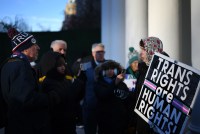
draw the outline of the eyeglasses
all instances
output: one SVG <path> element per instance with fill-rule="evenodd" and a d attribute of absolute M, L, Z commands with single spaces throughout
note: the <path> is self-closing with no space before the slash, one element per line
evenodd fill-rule
<path fill-rule="evenodd" d="M 103 53 L 104 55 L 105 51 L 96 51 L 97 54 Z"/>

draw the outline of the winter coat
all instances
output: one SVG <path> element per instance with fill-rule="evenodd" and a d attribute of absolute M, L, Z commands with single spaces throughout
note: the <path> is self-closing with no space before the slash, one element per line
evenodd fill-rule
<path fill-rule="evenodd" d="M 90 110 L 94 110 L 96 109 L 96 105 L 97 101 L 94 91 L 94 70 L 97 65 L 96 64 L 94 60 L 91 61 L 86 64 L 90 64 L 89 67 L 84 72 L 86 78 L 85 85 L 85 93 L 84 98 L 83 107 Z"/>
<path fill-rule="evenodd" d="M 163 46 L 162 42 L 159 38 L 155 37 L 147 37 L 149 38 L 145 38 L 140 41 L 140 47 L 141 47 L 146 51 L 147 57 L 147 61 L 139 63 L 138 67 L 139 71 L 139 74 L 136 85 L 136 99 L 138 99 L 140 92 L 142 88 L 142 86 L 144 82 L 147 71 L 152 59 L 155 52 L 157 52 L 163 54 L 167 56 L 168 55 L 167 53 L 163 51 Z M 150 134 L 154 133 L 153 129 L 150 128 L 149 124 L 142 119 L 138 114 L 137 116 L 137 128 L 138 134 Z"/>
<path fill-rule="evenodd" d="M 115 91 L 115 90 L 119 89 L 129 93 L 128 88 L 125 83 L 121 82 L 117 85 L 115 85 L 115 79 L 116 77 L 113 78 L 111 84 L 106 81 L 105 81 L 103 76 L 102 75 L 102 71 L 105 67 L 110 66 L 113 68 L 117 68 L 120 74 L 121 69 L 120 65 L 117 63 L 113 61 L 106 61 L 106 62 L 102 64 L 95 69 L 95 76 L 96 80 L 95 85 L 95 93 L 98 100 L 97 102 L 97 106 L 98 122 L 100 131 L 104 133 L 105 134 L 124 134 L 125 129 L 127 128 L 128 118 L 128 112 L 126 104 L 127 98 L 122 99 L 116 96 Z"/>
<path fill-rule="evenodd" d="M 49 98 L 47 94 L 41 93 L 41 92 L 38 87 L 37 78 L 34 71 L 31 67 L 29 61 L 26 59 L 12 58 L 3 66 L 1 74 L 1 80 L 3 96 L 8 106 L 8 124 L 5 129 L 5 133 L 8 134 L 50 134 L 48 110 L 49 106 Z"/>
<path fill-rule="evenodd" d="M 62 79 L 48 77 L 48 74 L 47 76 L 43 82 L 42 85 L 44 92 L 48 92 L 53 90 L 57 92 L 59 92 L 59 94 L 61 97 L 61 103 L 57 105 L 55 105 L 52 109 L 51 107 L 50 113 L 51 121 L 53 132 L 56 132 L 57 134 L 62 133 L 68 133 L 72 134 L 75 133 L 75 101 L 70 87 L 71 85 L 71 81 L 67 80 L 64 76 Z"/>
<path fill-rule="evenodd" d="M 138 99 L 140 92 L 142 88 L 142 86 L 144 82 L 145 78 L 148 68 L 149 67 L 145 64 L 147 63 L 142 62 L 138 64 L 139 70 L 139 74 L 136 85 L 136 100 Z M 153 133 L 153 132 L 152 128 L 151 130 L 149 124 L 144 121 L 138 114 L 137 117 L 137 124 L 136 128 L 139 133 L 140 134 L 149 134 Z"/>
<path fill-rule="evenodd" d="M 131 131 L 135 131 L 136 127 L 137 120 L 136 119 L 137 115 L 134 110 L 137 100 L 136 97 L 136 89 L 134 89 L 134 90 L 130 92 L 130 96 L 127 101 L 128 113 L 129 118 L 128 116 L 129 122 L 128 120 L 129 124 L 128 123 L 129 127 L 130 128 L 135 129 Z M 126 69 L 126 75 L 131 75 L 132 77 L 133 78 L 137 80 L 138 74 L 138 72 L 133 72 L 130 66 Z"/>
<path fill-rule="evenodd" d="M 97 65 L 93 58 L 92 60 L 82 63 L 81 61 L 81 70 L 82 70 L 80 74 L 77 79 L 78 79 L 82 82 L 78 82 L 76 86 L 77 88 L 81 87 L 83 92 L 83 100 L 82 109 L 84 128 L 85 133 L 96 133 L 97 129 L 97 118 L 96 111 L 97 99 L 94 92 L 94 70 Z"/>
<path fill-rule="evenodd" d="M 75 134 L 75 98 L 73 90 L 71 87 L 72 85 L 72 81 L 68 79 L 66 79 L 65 74 L 62 74 L 58 73 L 57 69 L 56 69 L 59 63 L 58 63 L 60 58 L 63 58 L 59 53 L 55 52 L 48 52 L 43 55 L 43 56 L 40 62 L 44 63 L 42 64 L 41 65 L 41 69 L 45 72 L 46 76 L 43 82 L 42 83 L 42 88 L 43 92 L 47 93 L 53 91 L 54 91 L 59 94 L 60 98 L 60 103 L 56 105 L 50 109 L 51 125 L 53 133 L 61 134 L 62 133 L 66 133 Z"/>

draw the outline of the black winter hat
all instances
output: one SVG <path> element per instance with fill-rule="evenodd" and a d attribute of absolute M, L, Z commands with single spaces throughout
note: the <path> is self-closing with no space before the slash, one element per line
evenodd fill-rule
<path fill-rule="evenodd" d="M 65 59 L 64 58 L 60 53 L 56 52 L 49 51 L 45 53 L 41 58 L 40 63 L 39 61 L 39 65 L 41 68 L 42 74 L 45 75 L 49 72 L 55 69 L 57 65 L 60 58 L 61 58 Z"/>
<path fill-rule="evenodd" d="M 36 44 L 36 40 L 33 35 L 23 32 L 19 33 L 15 28 L 10 28 L 8 31 L 8 35 L 11 40 L 12 50 L 12 52 L 19 51 L 21 52 L 22 51 L 29 48 L 30 47 L 35 44 Z"/>

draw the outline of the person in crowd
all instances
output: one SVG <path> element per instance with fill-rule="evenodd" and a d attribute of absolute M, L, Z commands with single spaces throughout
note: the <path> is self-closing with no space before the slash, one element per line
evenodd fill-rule
<path fill-rule="evenodd" d="M 112 60 L 109 60 L 97 66 L 95 70 L 95 86 L 94 90 L 98 100 L 97 103 L 97 109 L 98 123 L 100 131 L 103 134 L 124 134 L 126 129 L 127 129 L 128 117 L 128 110 L 126 106 L 127 100 L 129 96 L 129 90 L 127 86 L 123 81 L 125 76 L 125 72 L 122 66 L 118 63 Z"/>
<path fill-rule="evenodd" d="M 80 70 L 79 78 L 85 83 L 81 86 L 85 88 L 84 91 L 85 91 L 83 99 L 83 108 L 82 106 L 83 114 L 83 118 L 84 128 L 85 134 L 96 134 L 97 130 L 97 121 L 96 108 L 97 100 L 96 96 L 94 92 L 94 70 L 96 66 L 104 62 L 105 62 L 104 53 L 105 55 L 104 45 L 101 43 L 96 43 L 92 45 L 92 57 L 93 57 L 91 61 L 85 63 L 81 63 L 80 66 L 81 72 Z"/>
<path fill-rule="evenodd" d="M 84 53 L 83 51 L 81 55 L 72 65 L 72 70 L 75 77 L 78 78 L 78 77 L 80 70 L 80 64 L 83 63 L 88 62 L 92 60 L 92 56 L 88 54 L 88 53 L 84 51 Z M 84 91 L 83 89 L 81 94 L 80 92 L 80 101 L 77 108 L 77 112 L 76 123 L 78 128 L 82 128 L 84 127 L 82 115 L 82 107 L 83 101 Z"/>
<path fill-rule="evenodd" d="M 138 69 L 139 57 L 139 53 L 132 47 L 129 48 L 128 59 L 129 59 L 128 64 L 128 68 L 127 66 L 125 80 L 127 80 L 127 83 L 130 91 L 134 92 L 135 88 L 136 81 L 138 76 Z"/>
<path fill-rule="evenodd" d="M 80 64 L 82 63 L 86 63 L 92 60 L 93 59 L 92 55 L 87 53 L 88 52 L 83 51 L 85 52 L 82 52 L 81 56 L 74 61 L 72 65 L 72 71 L 75 76 L 77 76 L 79 74 L 80 70 Z"/>
<path fill-rule="evenodd" d="M 78 62 L 78 67 L 73 65 L 71 66 L 69 66 L 69 63 L 68 65 L 66 60 L 67 58 L 67 42 L 63 40 L 55 40 L 51 42 L 50 49 L 55 52 L 58 52 L 64 56 L 66 63 L 66 67 L 65 71 L 66 73 L 65 78 L 72 81 L 72 82 L 76 79 L 80 66 L 79 61 L 80 59 L 78 59 L 77 64 Z M 77 127 L 82 128 L 83 128 L 82 117 L 82 108 L 80 103 L 82 103 L 82 100 L 81 102 L 84 92 L 85 91 L 80 91 L 77 95 L 78 99 L 77 97 L 76 111 L 77 115 L 76 116 L 76 121 Z M 82 59 L 80 60 L 82 61 L 86 61 Z M 85 60 L 85 57 L 81 57 L 84 58 Z M 75 83 L 74 84 L 75 86 Z"/>
<path fill-rule="evenodd" d="M 41 66 L 42 71 L 44 72 L 46 77 L 42 83 L 42 90 L 46 93 L 50 92 L 51 91 L 56 91 L 61 93 L 62 95 L 61 99 L 61 103 L 57 105 L 53 108 L 50 111 L 51 123 L 51 127 L 53 134 L 76 134 L 75 113 L 75 100 L 76 96 L 74 96 L 72 86 L 72 82 L 69 80 L 65 78 L 66 73 L 65 70 L 66 69 L 65 60 L 63 56 L 58 52 L 49 51 L 43 55 L 40 61 L 42 63 Z"/>
<path fill-rule="evenodd" d="M 138 66 L 139 70 L 139 75 L 137 79 L 136 86 L 136 100 L 138 99 L 140 91 L 141 91 L 143 83 L 144 83 L 145 77 L 149 66 L 153 56 L 155 52 L 162 53 L 160 54 L 164 53 L 163 49 L 163 45 L 161 40 L 159 38 L 155 37 L 149 37 L 147 38 L 141 39 L 141 41 L 139 43 L 141 51 L 140 53 L 140 57 L 142 61 Z M 137 116 L 137 127 L 136 125 L 137 133 L 140 134 L 150 134 L 154 133 L 153 128 L 149 128 L 151 127 L 139 116 Z M 166 53 L 165 54 L 166 56 Z"/>
<path fill-rule="evenodd" d="M 67 45 L 66 41 L 62 40 L 55 40 L 51 42 L 50 49 L 51 51 L 60 53 L 65 59 L 65 64 L 66 68 L 65 66 L 66 79 L 68 79 L 72 81 L 73 81 L 74 77 L 73 73 L 71 69 L 67 63 L 66 59 Z M 40 76 L 39 81 L 42 82 L 45 78 L 47 76 L 43 76 L 45 75 L 41 73 L 43 73 L 40 69 L 40 64 L 39 66 L 39 74 Z M 41 64 L 43 63 L 39 63 Z"/>
<path fill-rule="evenodd" d="M 63 55 L 65 59 L 66 57 L 67 47 L 67 43 L 63 40 L 55 40 L 51 42 L 50 49 L 52 49 L 52 51 L 57 52 Z"/>
<path fill-rule="evenodd" d="M 136 103 L 135 90 L 136 82 L 139 74 L 138 73 L 139 54 L 133 47 L 131 47 L 129 48 L 128 59 L 128 67 L 126 68 L 126 72 L 124 81 L 128 87 L 130 92 L 130 94 L 128 100 L 126 104 L 128 109 L 128 117 L 129 115 L 127 134 L 132 134 L 136 133 L 136 113 L 134 111 L 134 107 Z"/>
<path fill-rule="evenodd" d="M 31 67 L 30 62 L 37 60 L 40 47 L 38 45 L 34 36 L 28 33 L 23 32 L 19 32 L 14 28 L 10 28 L 8 31 L 8 35 L 11 40 L 12 50 L 12 54 L 8 60 L 2 68 L 1 73 L 1 85 L 3 97 L 7 105 L 8 109 L 7 116 L 8 122 L 5 128 L 5 133 L 8 134 L 51 134 L 48 112 L 49 107 L 52 107 L 60 103 L 60 96 L 59 92 L 53 91 L 46 93 L 42 93 L 39 88 L 37 79 L 36 74 L 33 68 Z"/>

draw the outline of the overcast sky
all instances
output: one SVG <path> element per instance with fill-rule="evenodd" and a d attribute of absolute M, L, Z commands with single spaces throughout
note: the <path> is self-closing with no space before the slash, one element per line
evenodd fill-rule
<path fill-rule="evenodd" d="M 39 31 L 43 30 L 58 31 L 61 29 L 62 23 L 64 19 L 64 11 L 68 0 L 1 0 L 0 3 L 0 20 L 6 20 L 8 21 L 10 19 L 6 19 L 6 17 L 11 18 L 12 21 L 14 21 L 16 16 L 23 19 L 26 23 L 30 27 L 32 31 Z"/>

